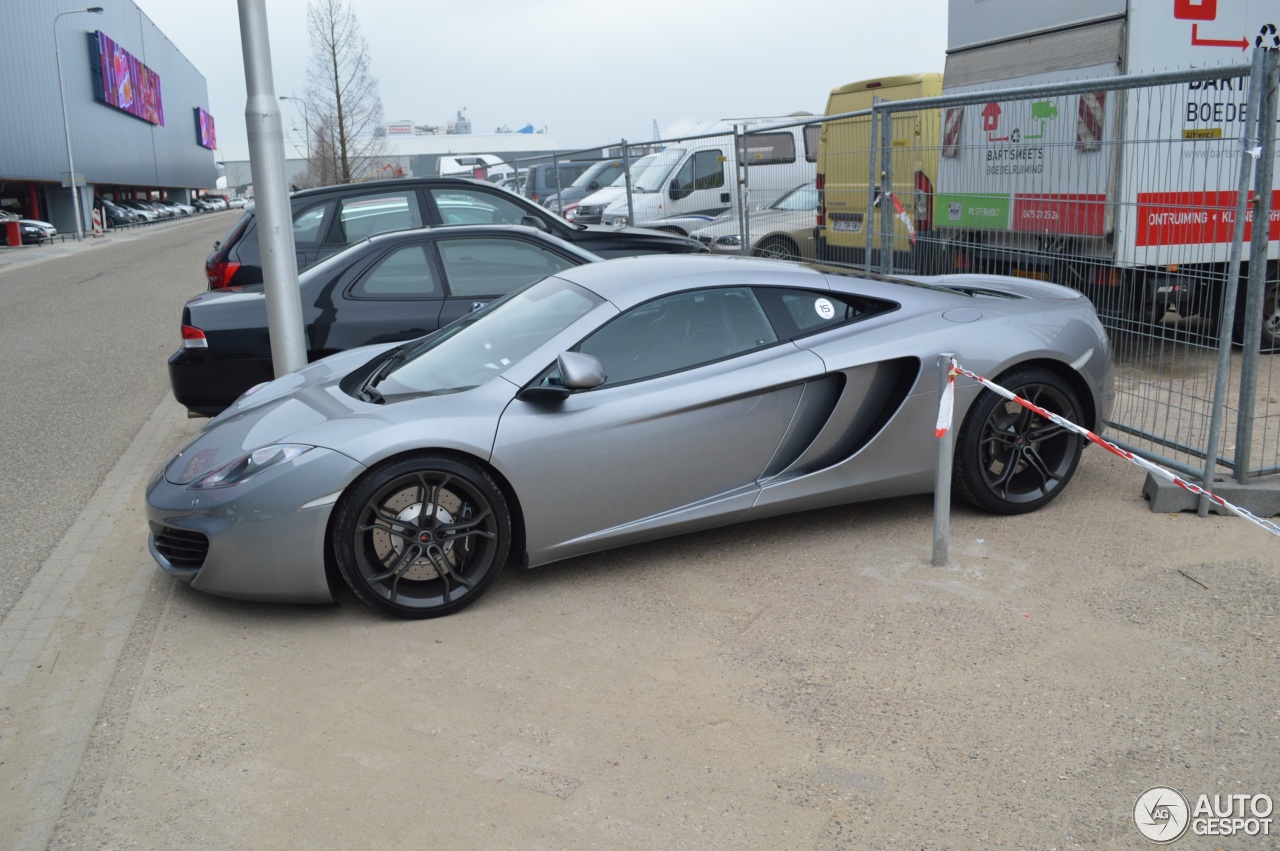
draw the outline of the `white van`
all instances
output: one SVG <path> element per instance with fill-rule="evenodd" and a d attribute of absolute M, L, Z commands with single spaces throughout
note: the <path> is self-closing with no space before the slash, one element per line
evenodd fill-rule
<path fill-rule="evenodd" d="M 495 154 L 459 154 L 440 156 L 436 164 L 436 173 L 441 176 L 472 177 L 496 181 L 515 175 L 515 169 Z"/>
<path fill-rule="evenodd" d="M 820 124 L 776 126 L 797 120 L 793 117 L 727 121 L 729 131 L 724 137 L 698 139 L 660 151 L 648 169 L 633 181 L 632 204 L 637 225 L 689 233 L 689 222 L 710 221 L 726 211 L 764 207 L 800 185 L 815 179 Z M 602 223 L 620 227 L 632 224 L 625 195 L 605 209 Z M 739 140 L 737 156 L 733 156 L 735 146 L 732 125 L 746 126 L 745 145 Z"/>

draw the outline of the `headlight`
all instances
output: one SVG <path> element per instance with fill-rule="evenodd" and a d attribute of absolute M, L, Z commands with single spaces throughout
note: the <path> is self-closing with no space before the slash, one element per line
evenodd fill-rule
<path fill-rule="evenodd" d="M 626 216 L 616 216 L 610 223 L 615 227 L 625 227 L 629 225 L 629 218 Z"/>
<path fill-rule="evenodd" d="M 202 477 L 188 486 L 192 489 L 209 489 L 226 487 L 242 483 L 264 470 L 278 463 L 295 458 L 312 448 L 306 445 L 278 444 L 257 449 Z"/>
<path fill-rule="evenodd" d="M 720 237 L 716 240 L 716 244 L 722 246 L 741 247 L 741 240 L 739 235 L 735 234 Z"/>

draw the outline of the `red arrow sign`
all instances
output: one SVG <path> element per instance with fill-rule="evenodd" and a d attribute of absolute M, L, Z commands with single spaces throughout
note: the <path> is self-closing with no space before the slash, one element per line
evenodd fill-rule
<path fill-rule="evenodd" d="M 1192 45 L 1199 46 L 1230 47 L 1237 47 L 1242 51 L 1247 49 L 1249 43 L 1247 38 L 1243 37 L 1237 41 L 1214 39 L 1201 39 L 1198 35 L 1198 24 L 1193 24 L 1192 37 Z"/>

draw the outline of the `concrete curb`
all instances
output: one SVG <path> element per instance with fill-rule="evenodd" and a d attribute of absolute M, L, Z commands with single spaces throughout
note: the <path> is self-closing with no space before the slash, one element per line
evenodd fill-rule
<path fill-rule="evenodd" d="M 155 410 L 34 577 L 26 591 L 0 625 L 0 704 L 6 729 L 0 741 L 0 775 L 6 788 L 21 793 L 0 806 L 0 819 L 15 848 L 45 848 L 82 759 L 93 726 L 156 568 L 142 547 L 137 526 L 142 519 L 142 493 L 148 476 L 191 428 L 181 408 L 168 399 Z"/>

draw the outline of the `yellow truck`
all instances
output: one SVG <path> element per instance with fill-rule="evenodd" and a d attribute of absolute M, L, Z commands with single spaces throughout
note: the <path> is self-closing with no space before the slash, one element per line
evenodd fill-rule
<path fill-rule="evenodd" d="M 890 204 L 893 223 L 893 270 L 932 273 L 935 265 L 929 259 L 938 243 L 933 234 L 933 193 L 938 171 L 940 128 L 939 109 L 894 113 L 892 120 L 891 194 L 883 198 L 879 138 L 871 140 L 871 115 L 824 122 L 820 137 L 816 180 L 822 201 L 816 221 L 819 256 L 825 262 L 860 265 L 867 261 L 867 239 L 870 234 L 872 269 L 880 269 L 881 223 L 880 203 Z M 943 76 L 938 73 L 923 73 L 858 81 L 831 90 L 825 115 L 832 116 L 871 109 L 874 99 L 897 101 L 942 95 Z M 870 203 L 873 221 L 866 222 Z M 868 184 L 877 189 L 869 198 Z M 873 177 L 871 156 L 876 149 Z"/>

